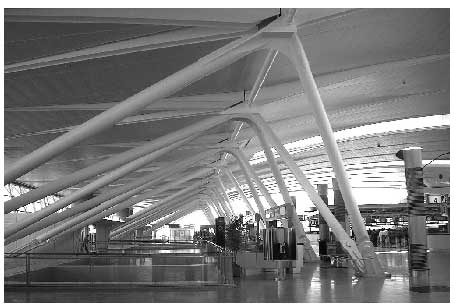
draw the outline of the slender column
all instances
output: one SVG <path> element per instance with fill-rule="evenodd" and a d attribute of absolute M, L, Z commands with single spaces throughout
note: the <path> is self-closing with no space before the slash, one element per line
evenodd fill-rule
<path fill-rule="evenodd" d="M 213 205 L 216 207 L 218 213 L 221 217 L 225 217 L 226 216 L 226 212 L 225 214 L 224 210 L 217 199 L 218 198 L 215 198 L 213 193 L 211 190 L 209 193 L 209 196 Z"/>
<path fill-rule="evenodd" d="M 171 189 L 179 187 L 180 185 L 189 181 L 205 175 L 212 170 L 203 168 L 199 170 L 191 173 L 174 182 L 170 184 L 161 186 L 161 188 L 152 191 L 144 194 L 138 197 L 134 197 L 132 201 L 135 201 L 134 205 L 135 204 L 146 199 L 151 198 L 159 192 L 167 191 Z M 131 219 L 144 215 L 148 212 L 149 209 L 144 209 L 134 214 L 129 217 Z M 174 194 L 179 196 L 192 191 L 187 189 L 189 188 L 184 189 L 180 190 Z M 194 186 L 197 187 L 198 182 L 194 183 L 190 187 Z"/>
<path fill-rule="evenodd" d="M 165 218 L 165 220 L 161 221 L 156 224 L 152 226 L 152 230 L 155 230 L 160 228 L 166 224 L 170 223 L 179 219 L 190 213 L 193 210 L 189 209 L 185 209 L 178 211 L 170 216 L 172 217 Z"/>
<path fill-rule="evenodd" d="M 113 213 L 117 212 L 122 209 L 132 206 L 137 203 L 146 199 L 151 198 L 155 195 L 179 186 L 181 184 L 194 178 L 202 175 L 204 171 L 199 170 L 169 185 L 162 186 L 152 191 L 133 198 L 130 198 L 120 204 L 118 200 L 123 200 L 121 195 L 108 201 L 103 203 L 97 207 L 90 210 L 74 218 L 67 222 L 63 223 L 42 235 L 38 236 L 37 241 L 43 241 L 55 235 L 64 231 L 74 225 L 86 219 L 90 219 L 94 216 L 101 215 L 100 219 L 107 216 L 106 211 L 110 213 L 113 209 L 117 209 Z M 202 184 L 198 182 L 190 186 L 193 191 Z M 178 192 L 180 195 L 183 190 Z M 135 214 L 130 217 L 137 215 Z"/>
<path fill-rule="evenodd" d="M 141 157 L 114 170 L 99 178 L 98 178 L 89 184 L 84 186 L 73 193 L 60 199 L 52 204 L 34 214 L 34 217 L 38 217 L 42 218 L 49 215 L 54 212 L 92 193 L 98 189 L 107 185 L 139 168 L 148 164 L 157 158 L 170 151 L 175 149 L 189 141 L 191 139 L 187 138 L 179 141 L 167 147 L 163 148 Z M 21 198 L 17 199 L 15 197 L 13 202 L 8 205 L 13 208 L 23 204 L 23 202 L 19 202 Z M 11 209 L 9 208 L 5 210 Z"/>
<path fill-rule="evenodd" d="M 334 171 L 335 175 L 339 182 L 339 186 L 346 204 L 347 211 L 352 221 L 353 228 L 362 257 L 368 260 L 370 272 L 382 273 L 383 272 L 379 263 L 372 244 L 367 233 L 362 217 L 352 191 L 339 149 L 334 136 L 330 123 L 311 70 L 310 65 L 299 37 L 297 33 L 294 33 L 291 42 L 294 54 L 294 63 L 304 90 L 313 109 L 315 118 L 329 158 Z"/>
<path fill-rule="evenodd" d="M 256 133 L 260 141 L 271 170 L 278 186 L 285 203 L 295 205 L 292 208 L 293 213 L 289 213 L 290 217 L 289 222 L 289 227 L 294 227 L 296 232 L 297 240 L 298 243 L 304 243 L 304 252 L 303 257 L 305 261 L 312 262 L 318 260 L 315 253 L 300 221 L 297 215 L 296 210 L 296 204 L 294 204 L 283 179 L 281 172 L 273 154 L 270 146 L 264 134 L 264 131 L 258 126 L 256 122 L 252 122 L 251 126 Z M 263 118 L 261 124 L 267 125 Z"/>
<path fill-rule="evenodd" d="M 226 190 L 221 178 L 219 174 L 218 175 L 216 178 L 217 181 L 219 186 L 219 190 L 220 190 L 224 198 L 227 202 L 229 207 L 230 213 L 231 211 L 232 216 L 235 216 L 235 211 L 234 213 L 233 207 L 231 201 L 226 192 Z"/>
<path fill-rule="evenodd" d="M 221 216 L 218 210 L 211 200 L 207 199 L 205 199 L 205 201 L 208 205 L 211 211 L 211 209 L 212 209 L 216 216 L 219 217 Z"/>
<path fill-rule="evenodd" d="M 211 195 L 217 203 L 221 209 L 224 214 L 225 219 L 228 224 L 230 221 L 230 213 L 229 213 L 225 203 L 219 195 L 216 190 L 217 189 L 212 188 L 211 191 Z"/>
<path fill-rule="evenodd" d="M 246 206 L 251 212 L 251 213 L 255 213 L 255 212 L 244 193 L 240 186 L 238 182 L 231 171 L 227 168 L 223 168 L 224 173 L 226 174 L 232 183 L 235 187 Z"/>
<path fill-rule="evenodd" d="M 103 211 L 98 207 L 76 217 L 65 223 L 61 224 L 55 228 L 43 234 L 38 236 L 30 245 L 43 243 L 45 241 L 55 237 L 59 237 L 65 234 L 74 230 L 74 228 L 79 228 L 87 225 L 111 214 L 117 212 L 122 209 L 133 205 L 140 201 L 141 201 L 150 197 L 150 195 L 146 194 L 141 197 L 144 199 L 138 200 L 133 198 L 125 202 L 116 205 L 112 207 L 111 206 L 107 207 L 107 211 Z M 189 191 L 197 188 L 203 184 L 202 182 L 192 184 Z"/>
<path fill-rule="evenodd" d="M 329 241 L 329 228 L 326 222 L 321 214 L 319 214 L 319 254 L 320 256 L 327 255 L 327 244 Z M 317 190 L 320 197 L 324 202 L 326 204 L 328 204 L 328 185 L 326 184 L 317 184 Z"/>
<path fill-rule="evenodd" d="M 283 198 L 285 203 L 292 204 L 292 200 L 284 181 L 281 172 L 273 154 L 271 150 L 271 147 L 265 137 L 262 131 L 254 125 L 251 126 L 255 131 L 260 141 L 263 150 L 270 168 L 275 179 L 280 192 Z"/>
<path fill-rule="evenodd" d="M 119 235 L 144 226 L 153 221 L 162 217 L 164 217 L 173 211 L 177 210 L 183 206 L 184 208 L 191 206 L 197 200 L 194 195 L 186 200 L 181 200 L 178 202 L 172 202 L 172 199 L 178 198 L 176 197 L 170 196 L 159 202 L 159 204 L 147 209 L 149 210 L 147 215 L 141 217 L 137 217 L 133 220 L 129 221 L 125 224 L 111 232 L 110 235 L 112 237 Z"/>
<path fill-rule="evenodd" d="M 162 148 L 179 142 L 180 140 L 191 137 L 196 137 L 206 130 L 211 128 L 231 119 L 234 115 L 221 115 L 208 118 L 161 137 L 155 139 L 143 145 L 121 153 L 102 161 L 60 178 L 52 182 L 7 201 L 4 205 L 5 213 L 15 210 L 26 204 L 40 199 L 46 196 L 66 188 L 97 175 L 111 170 L 119 166 L 130 162 L 140 157 L 159 150 L 162 154 L 170 151 L 173 147 L 162 149 Z"/>
<path fill-rule="evenodd" d="M 249 187 L 252 194 L 254 200 L 258 209 L 258 212 L 262 217 L 264 220 L 265 214 L 265 210 L 257 192 L 256 188 L 248 174 L 244 168 L 240 162 L 240 164 L 241 168 L 243 172 L 243 174 Z M 260 220 L 260 224 L 263 229 L 267 227 L 265 225 L 262 220 L 261 222 Z M 255 212 L 256 211 L 252 212 L 255 213 Z"/>
<path fill-rule="evenodd" d="M 223 204 L 223 208 L 226 213 L 229 217 L 228 218 L 229 222 L 234 215 L 234 214 L 229 204 L 225 199 L 216 186 L 216 184 L 213 188 L 213 190 L 218 200 L 220 200 L 221 204 Z"/>
<path fill-rule="evenodd" d="M 196 155 L 184 161 L 178 163 L 168 170 L 161 170 L 127 184 L 120 188 L 111 190 L 110 191 L 77 205 L 78 208 L 86 208 L 95 206 L 107 200 L 111 199 L 124 193 L 123 197 L 126 199 L 140 192 L 174 173 L 195 163 L 206 156 L 214 153 L 216 151 L 207 151 L 207 152 Z M 41 220 L 43 215 L 36 215 L 34 214 L 29 217 L 21 221 L 14 225 L 8 227 L 5 231 L 5 236 L 8 237 L 35 222 Z M 55 207 L 51 208 L 56 211 Z M 57 222 L 52 220 L 51 223 Z M 46 211 L 45 214 L 51 211 Z"/>
<path fill-rule="evenodd" d="M 157 211 L 168 206 L 168 207 L 172 207 L 185 201 L 187 201 L 191 199 L 194 195 L 198 193 L 198 191 L 195 191 L 195 192 L 188 195 L 178 194 L 180 195 L 173 195 L 173 198 L 167 200 L 167 201 L 164 205 L 162 202 L 158 202 L 152 205 L 149 209 L 153 209 L 153 211 Z M 137 217 L 137 215 L 136 214 L 135 218 L 128 218 L 126 219 L 126 223 L 112 230 L 112 232 L 116 232 L 121 229 L 138 221 L 138 219 L 144 217 L 144 216 Z"/>
<path fill-rule="evenodd" d="M 278 53 L 278 50 L 269 50 L 266 57 L 264 62 L 258 74 L 250 92 L 247 100 L 246 101 L 247 105 L 252 105 L 256 98 L 260 90 L 262 85 L 266 78 L 268 73 L 271 68 Z M 234 131 L 230 139 L 235 140 L 244 124 L 245 123 L 241 122 L 236 124 Z M 227 152 L 225 157 L 223 158 L 227 158 Z"/>
<path fill-rule="evenodd" d="M 178 209 L 173 212 L 173 215 L 171 211 L 167 214 L 168 216 L 170 212 L 170 216 L 165 218 L 160 221 L 158 221 L 157 225 L 162 224 L 159 226 L 162 226 L 181 217 L 185 215 L 193 210 L 190 206 L 195 201 L 192 201 L 191 204 L 182 208 Z M 133 230 L 149 223 L 151 221 L 147 221 L 143 223 L 142 222 L 141 226 L 131 226 L 128 228 L 119 232 L 114 234 L 110 233 L 110 238 L 114 239 L 118 239 L 119 238 L 126 233 L 127 233 Z M 152 231 L 156 229 L 153 224 L 151 228 Z M 176 214 L 182 214 L 176 218 L 175 217 Z"/>
<path fill-rule="evenodd" d="M 121 233 L 128 232 L 137 228 L 144 226 L 153 221 L 157 220 L 182 207 L 192 203 L 194 201 L 197 199 L 193 196 L 184 200 L 174 201 L 174 200 L 161 204 L 157 207 L 153 207 L 153 211 L 147 215 L 130 221 L 123 225 L 119 228 L 117 228 L 110 233 L 111 236 L 117 235 Z"/>
<path fill-rule="evenodd" d="M 343 199 L 342 194 L 339 188 L 337 179 L 336 178 L 332 178 L 332 182 L 334 197 L 334 214 L 336 218 L 343 227 L 349 236 L 350 234 L 350 227 L 348 223 L 348 219 L 345 206 L 345 203 Z M 338 254 L 342 254 L 343 252 L 342 246 L 341 246 L 340 242 L 336 241 L 337 246 L 336 249 Z"/>
<path fill-rule="evenodd" d="M 341 192 L 339 188 L 338 182 L 336 178 L 332 178 L 332 182 L 334 198 L 334 203 L 335 207 L 334 210 L 334 214 L 337 219 L 343 226 L 347 233 L 348 235 L 350 232 L 350 227 L 348 223 L 348 219 L 344 200 Z"/>
<path fill-rule="evenodd" d="M 84 205 L 84 201 L 85 201 L 91 198 L 83 198 L 85 200 L 74 203 L 72 206 L 59 213 L 55 213 L 39 221 L 21 229 L 10 236 L 5 236 L 5 245 L 9 244 L 15 241 L 33 233 L 46 228 L 56 223 L 61 222 L 70 217 L 74 217 L 78 213 L 88 210 L 93 207 Z"/>
<path fill-rule="evenodd" d="M 336 236 L 341 242 L 344 248 L 348 253 L 352 259 L 355 267 L 360 274 L 365 275 L 383 275 L 383 272 L 371 272 L 371 270 L 367 271 L 364 266 L 366 262 L 363 263 L 362 257 L 354 241 L 347 235 L 345 231 L 318 194 L 299 167 L 293 160 L 288 152 L 280 142 L 279 138 L 274 133 L 260 115 L 251 115 L 251 117 L 268 140 L 271 143 L 287 166 L 294 175 L 311 200 L 318 209 L 320 213 L 323 217 Z"/>
<path fill-rule="evenodd" d="M 262 205 L 258 194 L 255 186 L 248 174 L 243 168 L 241 168 L 247 184 L 249 187 L 254 200 L 258 209 L 258 211 L 261 215 L 265 215 L 265 211 L 263 205 Z"/>
<path fill-rule="evenodd" d="M 423 179 L 422 156 L 420 148 L 411 148 L 402 150 L 405 167 L 406 185 L 408 193 L 407 201 L 408 205 L 408 224 L 409 246 L 408 263 L 410 278 L 410 290 L 419 291 L 426 291 L 430 290 L 430 273 L 428 265 L 427 242 L 426 217 L 426 211 L 424 200 L 424 186 Z"/>
<path fill-rule="evenodd" d="M 7 184 L 67 149 L 92 136 L 110 127 L 126 117 L 136 113 L 157 100 L 166 97 L 187 86 L 193 82 L 245 56 L 264 44 L 264 39 L 256 39 L 259 34 L 259 32 L 230 43 L 204 57 L 193 64 L 165 78 L 151 86 L 132 96 L 108 110 L 96 116 L 67 133 L 55 139 L 15 162 L 5 172 L 4 179 L 4 183 Z"/>
<path fill-rule="evenodd" d="M 215 219 L 211 212 L 211 211 L 208 205 L 204 206 L 206 207 L 201 206 L 201 208 L 205 215 L 209 223 L 209 224 L 214 225 L 215 221 Z"/>
<path fill-rule="evenodd" d="M 234 153 L 240 164 L 244 167 L 244 171 L 249 174 L 249 175 L 255 183 L 263 196 L 264 196 L 267 202 L 270 207 L 274 207 L 278 205 L 275 202 L 272 198 L 267 189 L 249 163 L 247 159 L 242 150 L 238 149 L 238 150 L 234 151 Z M 265 219 L 265 216 L 261 218 Z"/>

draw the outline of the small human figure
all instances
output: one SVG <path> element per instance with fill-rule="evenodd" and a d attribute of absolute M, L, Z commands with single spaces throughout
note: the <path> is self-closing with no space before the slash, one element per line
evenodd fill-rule
<path fill-rule="evenodd" d="M 83 248 L 87 254 L 89 253 L 89 249 L 88 247 L 89 243 L 89 239 L 88 235 L 86 235 L 83 241 Z"/>

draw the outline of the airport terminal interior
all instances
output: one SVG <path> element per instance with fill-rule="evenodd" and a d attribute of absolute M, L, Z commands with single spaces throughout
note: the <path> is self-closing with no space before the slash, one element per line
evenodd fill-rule
<path fill-rule="evenodd" d="M 116 8 L 5 8 L 4 13 L 4 263 L 4 303 L 73 302 L 157 302 L 324 303 L 355 302 L 389 303 L 450 302 L 450 9 L 436 8 Z"/>

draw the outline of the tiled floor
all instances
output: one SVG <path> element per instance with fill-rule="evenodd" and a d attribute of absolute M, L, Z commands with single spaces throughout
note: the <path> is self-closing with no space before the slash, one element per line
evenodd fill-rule
<path fill-rule="evenodd" d="M 238 281 L 237 287 L 152 287 L 117 289 L 86 288 L 82 289 L 63 289 L 39 288 L 28 291 L 5 291 L 5 302 L 400 302 L 449 302 L 449 252 L 438 252 L 430 253 L 431 280 L 436 289 L 430 293 L 424 293 L 410 292 L 406 264 L 407 253 L 403 252 L 383 252 L 378 255 L 385 269 L 393 274 L 390 279 L 355 278 L 351 269 L 343 268 L 322 268 L 317 264 L 306 264 L 302 273 L 290 275 L 284 281 L 275 281 L 273 272 L 266 272 L 248 276 Z"/>

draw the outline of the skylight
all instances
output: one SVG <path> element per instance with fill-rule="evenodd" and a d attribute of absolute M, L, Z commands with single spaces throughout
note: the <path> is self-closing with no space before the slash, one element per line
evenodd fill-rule
<path fill-rule="evenodd" d="M 449 113 L 444 115 L 437 115 L 397 120 L 365 125 L 349 129 L 341 130 L 334 133 L 335 137 L 337 141 L 345 141 L 373 135 L 381 135 L 395 133 L 433 128 L 438 128 L 446 126 L 450 126 L 450 117 Z M 290 154 L 295 154 L 304 150 L 308 150 L 313 147 L 318 147 L 324 145 L 321 136 L 312 137 L 285 144 L 284 146 Z M 249 162 L 253 165 L 267 161 L 263 151 L 259 151 L 253 155 Z M 273 148 L 274 157 L 278 157 L 276 152 Z"/>

